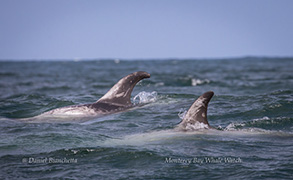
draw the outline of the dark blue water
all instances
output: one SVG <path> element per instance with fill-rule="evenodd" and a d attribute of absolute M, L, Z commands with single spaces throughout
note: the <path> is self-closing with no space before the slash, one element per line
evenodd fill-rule
<path fill-rule="evenodd" d="M 88 61 L 0 62 L 0 179 L 58 179 L 62 178 L 75 179 L 293 179 L 293 58 L 243 58 L 241 59 L 206 60 L 165 60 L 135 61 Z M 94 102 L 101 97 L 121 78 L 135 71 L 145 71 L 151 74 L 151 78 L 142 80 L 134 89 L 132 96 L 134 103 L 148 102 L 141 107 L 81 123 L 64 122 L 60 123 L 25 123 L 21 118 L 33 117 L 49 110 L 64 106 Z M 180 121 L 180 117 L 200 95 L 207 91 L 214 91 L 215 95 L 210 102 L 208 112 L 209 124 L 219 130 L 205 130 L 193 133 L 176 132 L 172 130 Z"/>

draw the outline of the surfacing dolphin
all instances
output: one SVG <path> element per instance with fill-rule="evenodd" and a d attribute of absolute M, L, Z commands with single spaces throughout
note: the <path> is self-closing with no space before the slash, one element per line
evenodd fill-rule
<path fill-rule="evenodd" d="M 154 142 L 166 139 L 171 139 L 174 137 L 186 136 L 188 134 L 216 133 L 219 131 L 210 126 L 207 119 L 207 113 L 208 105 L 210 101 L 214 94 L 211 90 L 203 94 L 196 100 L 194 102 L 189 109 L 185 115 L 183 119 L 175 128 L 167 130 L 155 131 L 139 134 L 128 135 L 120 139 L 111 139 L 102 143 L 107 146 L 120 145 L 133 145 L 135 146 L 150 142 Z"/>
<path fill-rule="evenodd" d="M 39 121 L 83 121 L 88 120 L 105 115 L 127 110 L 134 107 L 131 101 L 131 94 L 136 84 L 141 80 L 145 78 L 150 78 L 150 74 L 146 72 L 141 71 L 135 72 L 128 75 L 123 78 L 116 83 L 104 96 L 94 103 L 90 104 L 76 105 L 58 108 L 41 114 L 35 117 L 22 119 L 30 122 Z"/>
<path fill-rule="evenodd" d="M 202 95 L 194 102 L 185 115 L 183 119 L 180 124 L 175 128 L 178 130 L 187 131 L 191 131 L 201 129 L 205 129 L 212 128 L 209 124 L 207 118 L 207 113 L 208 105 L 210 101 L 214 94 L 214 92 L 210 91 L 208 91 Z"/>
<path fill-rule="evenodd" d="M 164 142 L 161 141 L 180 138 L 185 138 L 186 136 L 193 135 L 202 134 L 214 136 L 222 136 L 233 135 L 233 137 L 236 135 L 241 136 L 259 134 L 272 134 L 272 132 L 260 129 L 256 129 L 252 131 L 250 129 L 246 130 L 238 130 L 240 131 L 235 130 L 229 131 L 231 130 L 222 130 L 212 127 L 209 123 L 207 119 L 207 115 L 208 105 L 214 94 L 214 92 L 210 91 L 203 94 L 196 100 L 194 102 L 188 110 L 183 119 L 175 128 L 166 130 L 154 131 L 144 133 L 140 134 L 136 134 L 128 135 L 122 138 L 116 138 L 108 140 L 104 142 L 98 144 L 103 144 L 106 146 L 129 145 L 134 146 L 138 146 L 150 143 L 150 144 L 154 144 L 159 143 L 160 145 Z"/>

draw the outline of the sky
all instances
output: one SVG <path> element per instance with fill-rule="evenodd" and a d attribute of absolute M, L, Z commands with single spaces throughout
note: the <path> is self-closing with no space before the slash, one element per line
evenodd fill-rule
<path fill-rule="evenodd" d="M 38 60 L 47 59 L 132 59 L 211 58 L 254 56 L 283 57 L 293 56 L 293 0 L 0 0 L 0 60 L 29 59 Z"/>

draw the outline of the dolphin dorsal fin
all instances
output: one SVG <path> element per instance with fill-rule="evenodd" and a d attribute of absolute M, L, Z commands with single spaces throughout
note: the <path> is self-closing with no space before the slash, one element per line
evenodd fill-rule
<path fill-rule="evenodd" d="M 149 78 L 150 76 L 150 74 L 146 72 L 140 71 L 139 72 L 135 72 L 128 75 L 124 77 L 115 84 L 103 97 L 99 99 L 96 103 L 108 103 L 117 105 L 122 106 L 128 106 L 132 105 L 130 100 L 131 94 L 135 85 L 141 80 L 145 78 Z"/>
<path fill-rule="evenodd" d="M 191 130 L 200 129 L 200 127 L 192 127 L 196 125 L 198 124 L 196 123 L 202 123 L 207 126 L 203 127 L 206 128 L 210 128 L 210 126 L 207 119 L 207 110 L 209 101 L 210 101 L 214 94 L 214 92 L 210 91 L 209 91 L 200 96 L 192 105 L 187 112 L 184 118 L 180 124 L 179 123 L 179 128 L 185 130 Z"/>

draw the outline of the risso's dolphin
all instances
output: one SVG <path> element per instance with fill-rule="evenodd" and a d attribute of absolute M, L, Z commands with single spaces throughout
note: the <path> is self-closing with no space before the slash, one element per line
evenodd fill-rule
<path fill-rule="evenodd" d="M 178 130 L 187 131 L 191 131 L 201 129 L 205 129 L 212 128 L 209 124 L 207 118 L 207 112 L 208 104 L 213 96 L 215 92 L 209 91 L 199 97 L 191 106 L 185 115 L 183 119 L 180 124 L 175 128 Z"/>
<path fill-rule="evenodd" d="M 102 97 L 96 102 L 91 104 L 75 105 L 64 107 L 58 108 L 41 114 L 35 117 L 31 118 L 25 118 L 21 120 L 32 121 L 30 122 L 39 121 L 82 121 L 87 120 L 101 116 L 108 115 L 106 114 L 111 114 L 129 109 L 133 107 L 133 105 L 131 102 L 131 94 L 136 84 L 141 80 L 145 78 L 150 78 L 150 74 L 146 72 L 140 71 L 129 74 L 120 80 Z"/>
<path fill-rule="evenodd" d="M 217 132 L 217 130 L 209 125 L 207 118 L 207 112 L 208 104 L 213 96 L 215 92 L 210 91 L 201 95 L 191 106 L 180 123 L 172 129 L 166 130 L 155 131 L 139 134 L 128 135 L 121 139 L 112 139 L 104 142 L 104 145 L 108 146 L 117 145 L 141 145 L 145 143 L 158 141 L 166 139 L 171 139 L 174 137 L 178 137 L 185 136 L 191 134 L 200 134 L 204 133 Z"/>
<path fill-rule="evenodd" d="M 234 130 L 221 130 L 217 128 L 212 127 L 208 122 L 207 117 L 207 113 L 208 105 L 210 101 L 214 94 L 214 92 L 210 91 L 201 95 L 191 106 L 188 110 L 184 117 L 182 121 L 172 129 L 156 131 L 147 132 L 145 133 L 128 135 L 122 138 L 114 138 L 101 143 L 100 141 L 98 145 L 103 144 L 106 146 L 129 145 L 134 146 L 138 146 L 146 144 L 155 144 L 157 143 L 161 145 L 165 140 L 175 140 L 179 138 L 185 138 L 190 135 L 199 135 L 201 134 L 213 136 L 225 136 L 232 135 L 233 138 L 236 135 L 241 136 L 257 134 L 270 134 L 273 132 L 260 129 Z M 170 141 L 165 142 L 170 143 Z"/>

